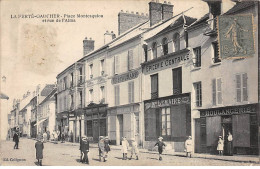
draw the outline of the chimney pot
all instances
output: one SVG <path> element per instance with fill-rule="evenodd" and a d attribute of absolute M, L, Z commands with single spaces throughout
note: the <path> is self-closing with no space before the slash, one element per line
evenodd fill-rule
<path fill-rule="evenodd" d="M 84 56 L 94 50 L 94 40 L 91 39 L 93 38 L 89 38 L 89 39 L 88 41 L 87 36 L 83 41 L 83 54 Z"/>
<path fill-rule="evenodd" d="M 87 37 L 84 38 L 87 40 Z"/>
<path fill-rule="evenodd" d="M 124 12 L 122 9 L 121 12 Z"/>
<path fill-rule="evenodd" d="M 137 15 L 139 15 L 139 12 L 136 12 Z"/>

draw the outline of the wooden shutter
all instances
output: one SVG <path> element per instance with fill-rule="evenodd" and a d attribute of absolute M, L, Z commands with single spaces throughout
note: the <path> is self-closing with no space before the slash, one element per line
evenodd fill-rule
<path fill-rule="evenodd" d="M 115 105 L 119 105 L 120 104 L 119 102 L 120 96 L 119 98 L 120 94 L 120 88 L 119 87 L 121 86 L 118 85 L 116 86 L 115 87 Z"/>
<path fill-rule="evenodd" d="M 232 116 L 232 120 L 233 140 L 233 146 L 236 147 L 250 147 L 250 115 L 248 114 L 243 114 L 239 115 L 234 115 Z"/>
<path fill-rule="evenodd" d="M 134 101 L 134 81 L 133 81 L 131 86 L 132 88 L 131 89 L 132 95 L 131 100 L 132 98 L 132 104 Z"/>
<path fill-rule="evenodd" d="M 217 94 L 218 104 L 221 104 L 222 102 L 222 92 L 221 85 L 222 81 L 221 83 L 221 78 L 220 78 L 218 79 L 217 80 Z"/>
<path fill-rule="evenodd" d="M 248 101 L 247 85 L 247 73 L 243 74 L 242 75 L 242 81 L 243 95 L 243 101 Z"/>
<path fill-rule="evenodd" d="M 237 102 L 241 102 L 241 75 L 236 75 L 236 92 Z"/>
<path fill-rule="evenodd" d="M 219 137 L 221 134 L 221 116 L 217 116 L 213 117 L 207 117 L 206 120 L 206 128 L 207 146 L 217 146 L 217 142 Z"/>
<path fill-rule="evenodd" d="M 212 82 L 212 104 L 215 105 L 216 105 L 216 79 L 213 79 Z"/>
<path fill-rule="evenodd" d="M 131 92 L 132 89 L 131 84 L 132 86 L 131 82 L 128 82 L 128 102 L 131 103 L 132 103 L 132 98 L 131 100 L 132 96 L 132 90 Z"/>
<path fill-rule="evenodd" d="M 151 78 L 151 94 L 157 93 L 158 96 L 158 74 L 154 74 L 156 75 L 152 75 Z"/>
<path fill-rule="evenodd" d="M 173 94 L 177 94 L 182 93 L 182 71 L 181 67 L 179 68 L 177 68 L 172 70 L 173 82 Z"/>
<path fill-rule="evenodd" d="M 128 70 L 134 69 L 133 68 L 133 50 L 132 49 L 128 51 Z"/>

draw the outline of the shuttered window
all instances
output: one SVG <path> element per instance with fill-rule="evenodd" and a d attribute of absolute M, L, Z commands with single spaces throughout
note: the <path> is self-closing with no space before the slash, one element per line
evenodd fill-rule
<path fill-rule="evenodd" d="M 248 101 L 248 97 L 247 84 L 247 73 L 243 73 L 245 74 L 237 74 L 236 77 L 236 94 L 237 102 L 246 101 Z"/>
<path fill-rule="evenodd" d="M 158 98 L 158 74 L 153 74 L 155 75 L 151 75 L 151 99 Z"/>
<path fill-rule="evenodd" d="M 115 104 L 116 106 L 120 104 L 120 87 L 118 84 L 117 87 L 116 85 L 114 89 L 115 93 Z"/>
<path fill-rule="evenodd" d="M 216 79 L 213 79 L 212 82 L 212 104 L 215 105 L 216 105 Z"/>
<path fill-rule="evenodd" d="M 134 69 L 133 68 L 133 50 L 132 49 L 128 51 L 128 70 Z"/>
<path fill-rule="evenodd" d="M 173 94 L 178 94 L 182 93 L 182 68 L 180 67 L 172 70 L 173 82 Z"/>
<path fill-rule="evenodd" d="M 128 97 L 129 103 L 133 103 L 134 101 L 134 81 L 130 82 L 128 84 Z"/>
<path fill-rule="evenodd" d="M 196 98 L 195 97 L 196 102 L 196 106 L 199 107 L 203 106 L 202 105 L 202 93 L 201 82 L 196 82 L 198 83 L 194 83 L 195 96 Z"/>
<path fill-rule="evenodd" d="M 194 66 L 196 67 L 200 67 L 201 65 L 201 47 L 196 47 L 198 48 L 194 48 L 193 50 L 195 57 L 195 61 Z"/>

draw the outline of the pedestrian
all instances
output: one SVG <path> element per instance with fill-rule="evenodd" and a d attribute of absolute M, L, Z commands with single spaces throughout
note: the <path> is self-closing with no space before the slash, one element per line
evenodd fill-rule
<path fill-rule="evenodd" d="M 80 143 L 81 158 L 81 162 L 84 163 L 89 164 L 88 154 L 89 152 L 89 142 L 87 137 L 85 136 L 83 136 Z"/>
<path fill-rule="evenodd" d="M 193 151 L 193 145 L 192 138 L 190 135 L 187 140 L 185 142 L 185 146 L 186 156 L 188 157 L 189 155 L 190 159 Z"/>
<path fill-rule="evenodd" d="M 131 138 L 131 155 L 129 159 L 130 161 L 132 158 L 133 154 L 135 154 L 136 158 L 136 160 L 138 160 L 138 156 L 139 152 L 136 141 L 135 142 L 135 138 Z"/>
<path fill-rule="evenodd" d="M 64 130 L 61 134 L 61 139 L 63 144 L 65 141 L 65 135 Z"/>
<path fill-rule="evenodd" d="M 44 146 L 42 141 L 41 140 L 40 136 L 38 136 L 37 141 L 35 144 L 36 154 L 36 159 L 38 160 L 38 164 L 41 166 L 42 166 L 43 152 Z"/>
<path fill-rule="evenodd" d="M 50 138 L 50 131 L 48 129 L 47 134 L 47 139 L 49 142 Z"/>
<path fill-rule="evenodd" d="M 219 155 L 223 155 L 224 143 L 223 138 L 222 140 L 222 136 L 219 136 L 218 144 L 217 149 L 217 150 L 219 153 Z"/>
<path fill-rule="evenodd" d="M 122 137 L 122 146 L 123 160 L 127 160 L 127 153 L 129 145 L 128 141 L 127 141 L 126 137 Z"/>
<path fill-rule="evenodd" d="M 15 132 L 13 138 L 14 143 L 15 141 L 14 149 L 20 149 L 18 148 L 19 140 L 19 136 L 18 132 Z"/>
<path fill-rule="evenodd" d="M 104 138 L 105 137 L 101 136 L 98 138 L 100 139 L 98 143 L 99 151 L 99 160 L 101 163 L 103 157 L 103 159 L 104 163 L 106 160 L 104 156 L 105 152 L 105 147 Z"/>
<path fill-rule="evenodd" d="M 70 135 L 70 142 L 73 142 L 73 132 L 71 130 Z"/>
<path fill-rule="evenodd" d="M 167 146 L 166 145 L 162 140 L 164 139 L 161 137 L 159 137 L 158 140 L 154 146 L 154 147 L 157 146 L 158 146 L 159 158 L 160 162 L 162 159 L 162 155 L 161 157 L 163 150 L 163 148 Z"/>
<path fill-rule="evenodd" d="M 46 143 L 47 141 L 47 133 L 45 131 L 43 134 L 43 142 Z"/>
<path fill-rule="evenodd" d="M 105 155 L 104 153 L 105 162 L 108 157 L 108 152 L 110 151 L 109 138 L 107 137 L 106 136 L 104 142 L 104 146 L 105 152 L 104 150 Z"/>
<path fill-rule="evenodd" d="M 228 142 L 227 145 L 227 155 L 232 156 L 233 156 L 233 149 L 232 145 L 233 137 L 230 131 L 228 131 L 227 142 Z"/>

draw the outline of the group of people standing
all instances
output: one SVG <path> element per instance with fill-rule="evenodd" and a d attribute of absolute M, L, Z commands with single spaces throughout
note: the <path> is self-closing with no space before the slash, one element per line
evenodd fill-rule
<path fill-rule="evenodd" d="M 227 150 L 226 154 L 230 156 L 234 155 L 233 154 L 233 147 L 232 145 L 233 137 L 230 131 L 229 130 L 227 137 L 227 143 L 225 145 L 227 146 L 226 150 Z M 217 146 L 217 150 L 219 154 L 219 155 L 223 155 L 224 147 L 224 141 L 222 137 L 223 136 L 219 136 L 218 144 Z"/>

